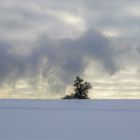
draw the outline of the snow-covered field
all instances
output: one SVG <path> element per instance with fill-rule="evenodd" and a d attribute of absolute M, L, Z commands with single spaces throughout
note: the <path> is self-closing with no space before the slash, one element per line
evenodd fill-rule
<path fill-rule="evenodd" d="M 0 140 L 140 140 L 140 100 L 0 100 Z"/>

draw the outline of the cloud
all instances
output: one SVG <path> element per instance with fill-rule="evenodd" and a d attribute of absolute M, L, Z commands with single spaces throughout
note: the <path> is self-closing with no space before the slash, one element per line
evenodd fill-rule
<path fill-rule="evenodd" d="M 5 84 L 15 87 L 21 83 L 25 83 L 32 88 L 36 89 L 47 88 L 49 92 L 58 94 L 60 93 L 64 94 L 64 91 L 67 87 L 67 85 L 71 84 L 76 75 L 80 75 L 85 78 L 92 77 L 92 82 L 94 78 L 105 78 L 106 74 L 109 77 L 108 82 L 114 76 L 119 76 L 118 81 L 114 82 L 121 82 L 122 78 L 117 74 L 123 71 L 128 72 L 133 71 L 133 76 L 128 75 L 130 80 L 134 78 L 138 81 L 137 77 L 139 77 L 139 61 L 140 55 L 139 50 L 140 46 L 139 35 L 140 35 L 139 26 L 140 21 L 139 18 L 139 2 L 121 1 L 116 2 L 110 0 L 105 2 L 101 1 L 63 1 L 63 4 L 55 1 L 51 2 L 42 0 L 38 1 L 28 0 L 29 1 L 13 0 L 1 0 L 0 3 L 0 58 L 0 83 L 2 87 Z"/>
<path fill-rule="evenodd" d="M 10 52 L 9 52 L 12 46 L 9 44 L 4 42 L 0 42 L 0 81 L 1 83 L 7 81 L 5 80 L 10 80 L 12 77 L 12 81 L 14 78 L 16 73 L 16 75 L 18 75 L 19 70 L 21 74 L 22 72 L 23 69 L 21 67 L 22 65 L 24 69 L 24 67 L 22 63 L 22 59 L 20 57 L 20 61 L 17 56 L 11 55 Z M 18 69 L 16 68 L 17 66 L 18 68 Z M 16 71 L 17 69 L 18 71 Z"/>
<path fill-rule="evenodd" d="M 110 45 L 110 40 L 98 31 L 93 31 L 91 30 L 86 32 L 80 37 L 76 39 L 62 39 L 56 40 L 49 37 L 45 35 L 40 37 L 36 46 L 28 56 L 24 56 L 20 55 L 12 50 L 13 47 L 5 43 L 1 43 L 0 46 L 1 53 L 0 70 L 1 83 L 5 82 L 6 80 L 16 83 L 16 81 L 23 78 L 27 80 L 33 77 L 38 81 L 40 76 L 48 82 L 50 89 L 54 89 L 58 90 L 58 88 L 62 88 L 62 91 L 68 85 L 72 82 L 73 78 L 77 75 L 82 75 L 91 61 L 96 61 L 101 64 L 104 69 L 105 69 L 107 73 L 112 74 L 117 70 L 112 53 L 113 53 L 113 49 Z"/>

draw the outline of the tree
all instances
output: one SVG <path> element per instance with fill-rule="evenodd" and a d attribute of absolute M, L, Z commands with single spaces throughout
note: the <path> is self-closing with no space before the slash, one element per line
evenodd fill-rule
<path fill-rule="evenodd" d="M 86 94 L 88 94 L 88 90 L 92 88 L 91 84 L 87 82 L 84 82 L 84 80 L 78 76 L 77 76 L 75 80 L 73 85 L 74 87 L 74 94 L 68 95 L 63 98 L 64 99 L 89 99 L 88 95 Z"/>

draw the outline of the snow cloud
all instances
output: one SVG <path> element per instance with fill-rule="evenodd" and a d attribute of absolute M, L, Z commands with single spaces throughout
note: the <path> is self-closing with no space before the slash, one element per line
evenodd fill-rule
<path fill-rule="evenodd" d="M 140 2 L 136 1 L 118 1 L 118 2 L 109 0 L 105 2 L 101 1 L 59 1 L 36 1 L 30 0 L 26 1 L 16 0 L 1 0 L 0 3 L 0 87 L 0 98 L 59 98 L 65 95 L 66 91 L 72 83 L 76 75 L 79 75 L 89 81 L 93 84 L 93 89 L 90 93 L 90 96 L 94 98 L 139 98 L 139 87 L 140 83 L 139 78 L 140 64 L 139 66 L 140 52 L 140 44 L 139 37 L 140 33 L 139 28 L 140 18 Z"/>

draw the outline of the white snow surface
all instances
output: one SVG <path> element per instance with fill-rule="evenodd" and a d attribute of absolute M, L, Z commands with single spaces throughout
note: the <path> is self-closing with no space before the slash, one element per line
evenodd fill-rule
<path fill-rule="evenodd" d="M 140 140 L 140 100 L 0 100 L 0 140 Z"/>

